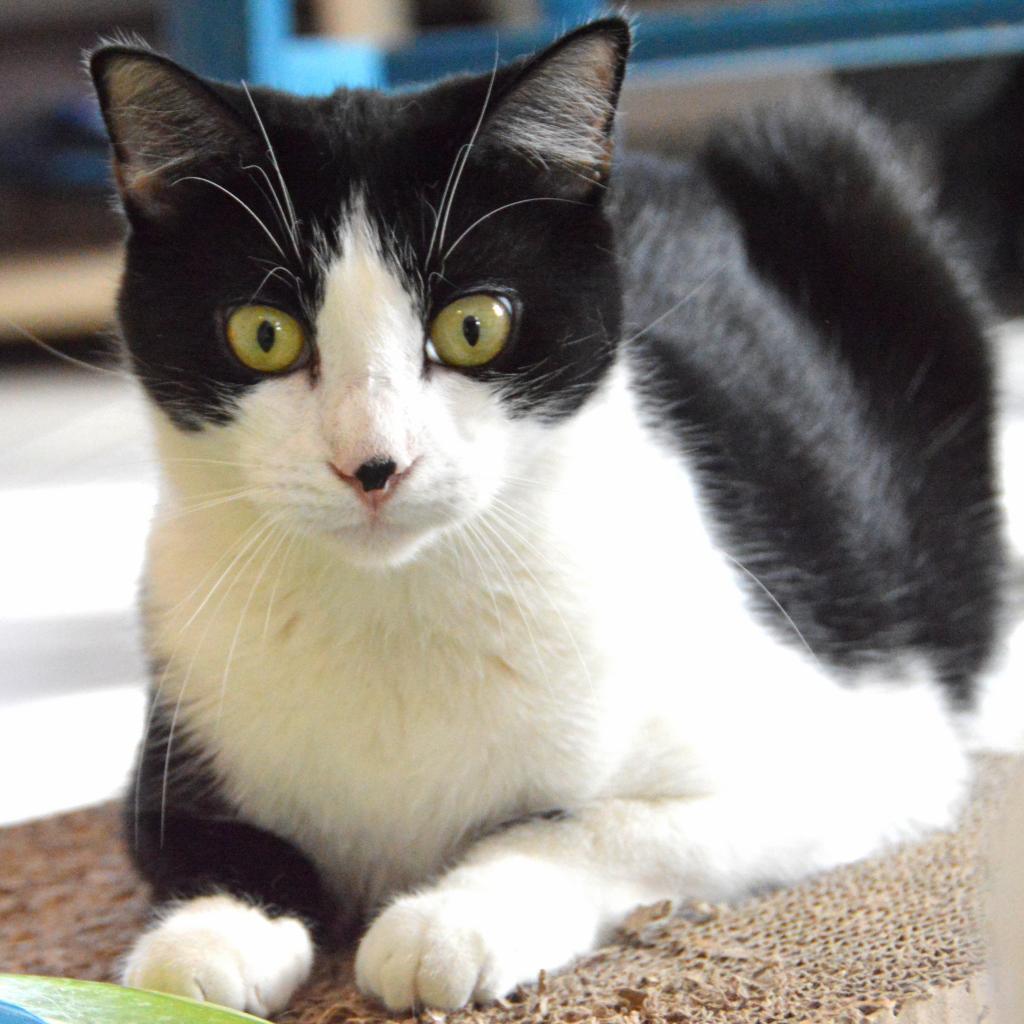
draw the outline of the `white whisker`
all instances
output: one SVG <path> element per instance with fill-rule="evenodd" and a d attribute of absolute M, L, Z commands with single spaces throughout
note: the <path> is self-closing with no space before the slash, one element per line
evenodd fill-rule
<path fill-rule="evenodd" d="M 511 555 L 520 565 L 544 596 L 550 608 L 558 619 L 573 650 L 588 686 L 593 690 L 594 684 L 591 673 L 574 633 L 563 616 L 560 606 L 551 596 L 549 591 L 540 581 L 520 554 L 513 549 L 500 535 L 500 531 L 495 531 L 495 535 L 503 544 Z M 541 565 L 546 563 L 550 560 L 510 524 L 506 520 L 504 524 L 519 541 L 542 560 Z M 493 512 L 500 520 L 500 512 L 493 508 Z"/>
<path fill-rule="evenodd" d="M 25 328 L 5 316 L 0 315 L 0 319 L 20 335 L 51 355 L 68 364 L 97 373 L 116 377 L 130 381 L 136 380 L 133 375 L 123 370 L 117 370 L 93 364 L 69 355 L 50 345 Z"/>
<path fill-rule="evenodd" d="M 510 208 L 529 203 L 538 202 L 556 202 L 569 203 L 575 205 L 587 205 L 576 200 L 560 197 L 532 197 L 508 203 L 494 209 L 479 218 L 463 231 L 442 257 L 442 267 L 460 243 L 479 225 L 494 215 Z"/>
<path fill-rule="evenodd" d="M 266 191 L 257 183 L 261 193 L 264 197 L 274 208 L 277 221 L 281 228 L 290 236 L 291 232 L 290 225 L 280 199 L 267 173 L 263 167 L 257 164 L 243 164 L 242 169 L 251 172 L 258 172 L 261 176 L 267 187 Z"/>
<path fill-rule="evenodd" d="M 517 591 L 517 586 L 510 567 L 494 553 L 493 560 L 499 568 L 506 583 L 509 595 L 512 599 L 516 607 L 536 657 L 538 666 L 544 665 L 544 658 L 537 640 L 533 626 L 539 626 L 535 612 L 529 617 Z M 485 518 L 481 517 L 476 524 L 488 532 L 508 550 L 508 547 L 495 529 Z"/>
<path fill-rule="evenodd" d="M 684 296 L 644 328 L 623 341 L 623 344 L 630 344 L 665 320 L 702 291 L 711 281 L 715 277 L 725 269 L 722 265 L 710 271 L 707 275 Z"/>
<path fill-rule="evenodd" d="M 267 271 L 259 285 L 253 293 L 249 300 L 249 304 L 252 304 L 258 296 L 270 278 L 285 270 L 285 268 L 277 266 Z"/>
<path fill-rule="evenodd" d="M 221 681 L 219 701 L 215 721 L 215 729 L 220 727 L 230 671 L 245 619 L 253 599 L 268 568 L 288 535 L 285 531 L 281 531 L 276 543 L 265 560 L 254 580 L 248 596 L 240 611 L 239 618 L 228 649 Z M 271 528 L 264 536 L 246 567 L 250 564 L 267 545 L 272 542 L 279 527 L 277 523 L 272 523 Z"/>
<path fill-rule="evenodd" d="M 269 597 L 261 640 L 261 646 L 265 646 L 270 625 L 277 592 L 285 572 L 286 565 L 297 540 L 301 537 L 301 530 L 293 529 L 286 533 L 289 538 L 287 546 L 282 556 L 281 564 Z"/>
<path fill-rule="evenodd" d="M 762 580 L 735 557 L 723 550 L 722 554 L 760 588 L 785 619 L 808 652 L 814 660 L 820 663 L 818 656 L 809 643 L 804 635 L 786 609 Z"/>
<path fill-rule="evenodd" d="M 263 533 L 262 527 L 257 533 L 255 537 L 250 540 L 235 557 L 214 584 L 206 596 L 181 628 L 182 633 L 192 624 L 223 582 L 232 569 L 245 554 L 258 537 Z M 271 513 L 264 513 L 249 530 L 250 535 L 257 526 L 263 527 L 271 517 Z"/>
<path fill-rule="evenodd" d="M 186 181 L 195 181 L 210 185 L 235 201 L 254 219 L 283 258 L 287 259 L 286 254 L 266 224 L 252 209 L 249 205 L 227 188 L 207 178 L 194 175 L 188 175 L 177 179 L 172 183 L 176 185 Z"/>
<path fill-rule="evenodd" d="M 216 607 L 210 616 L 202 635 L 196 644 L 184 679 L 181 685 L 172 718 L 168 736 L 168 742 L 164 760 L 164 770 L 161 789 L 161 800 L 159 840 L 161 848 L 164 840 L 170 764 L 172 758 L 173 742 L 184 697 L 196 665 L 199 656 L 212 625 L 238 580 L 251 563 L 253 555 L 251 554 L 223 593 Z M 255 543 L 258 552 L 267 533 L 276 526 L 268 514 L 261 521 L 264 525 L 243 551 L 239 553 L 225 572 L 211 589 L 197 611 L 201 611 L 206 605 L 225 577 L 238 562 L 246 550 L 250 550 Z M 183 634 L 196 616 L 194 614 L 181 630 Z"/>
<path fill-rule="evenodd" d="M 290 220 L 290 234 L 296 257 L 301 261 L 301 255 L 298 238 L 298 223 L 293 203 L 273 146 L 267 132 L 263 121 L 247 84 L 243 81 L 242 86 L 246 94 L 267 147 L 267 151 L 280 184 L 282 197 L 287 209 Z"/>
<path fill-rule="evenodd" d="M 479 534 L 471 524 L 468 522 L 463 524 L 467 531 L 454 534 L 455 539 L 464 541 L 470 555 L 477 567 L 481 584 L 489 596 L 493 609 L 496 622 L 502 641 L 502 647 L 507 648 L 503 619 L 492 587 L 487 585 L 488 575 L 472 543 L 474 539 L 480 544 Z"/>
<path fill-rule="evenodd" d="M 499 64 L 498 46 L 496 40 L 494 64 L 480 113 L 471 136 L 467 144 L 460 149 L 461 162 L 457 154 L 458 169 L 450 191 L 447 196 L 447 203 L 442 199 L 443 216 L 437 242 L 438 250 L 443 247 L 449 219 L 454 203 L 455 196 L 471 151 L 475 143 L 483 124 L 487 113 Z M 428 263 L 433 250 L 433 238 L 427 255 Z"/>

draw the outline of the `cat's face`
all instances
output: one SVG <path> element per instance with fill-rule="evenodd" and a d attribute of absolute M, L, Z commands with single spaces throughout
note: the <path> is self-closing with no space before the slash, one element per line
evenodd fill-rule
<path fill-rule="evenodd" d="M 552 433 L 599 389 L 614 360 L 622 313 L 610 232 L 601 207 L 611 148 L 609 133 L 629 37 L 623 23 L 612 20 L 579 31 L 528 63 L 407 96 L 348 92 L 317 100 L 208 84 L 145 52 L 108 47 L 93 57 L 93 68 L 115 147 L 115 168 L 131 227 L 119 310 L 125 340 L 138 375 L 166 415 L 160 443 L 171 475 L 193 499 L 235 487 L 257 511 L 278 523 L 331 537 L 354 562 L 384 566 L 407 560 L 429 540 L 498 502 L 503 488 L 522 484 Z"/>

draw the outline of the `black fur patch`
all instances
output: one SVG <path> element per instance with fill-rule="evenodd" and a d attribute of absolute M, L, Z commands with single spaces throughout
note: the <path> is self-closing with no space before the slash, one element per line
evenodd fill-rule
<path fill-rule="evenodd" d="M 937 667 L 957 701 L 967 702 L 972 680 L 991 653 L 1003 565 L 991 456 L 992 384 L 981 315 L 969 276 L 956 258 L 955 245 L 924 199 L 926 188 L 905 172 L 884 132 L 851 103 L 806 99 L 718 132 L 689 169 L 649 160 L 627 165 L 619 180 L 618 224 L 623 263 L 629 270 L 625 307 L 640 326 L 684 300 L 631 348 L 690 451 L 719 538 L 739 563 L 753 600 L 793 642 L 805 641 L 820 658 L 852 668 L 903 653 L 925 654 Z"/>
<path fill-rule="evenodd" d="M 150 885 L 156 903 L 216 893 L 227 893 L 258 904 L 271 916 L 286 914 L 299 917 L 308 924 L 318 942 L 332 941 L 356 924 L 357 913 L 354 907 L 341 912 L 327 893 L 311 860 L 290 842 L 241 820 L 223 797 L 209 762 L 174 724 L 174 711 L 157 702 L 150 707 L 149 724 L 125 807 L 125 840 L 137 870 Z"/>

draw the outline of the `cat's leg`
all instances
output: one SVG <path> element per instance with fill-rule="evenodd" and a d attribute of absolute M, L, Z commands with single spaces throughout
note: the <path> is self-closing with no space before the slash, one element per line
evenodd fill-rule
<path fill-rule="evenodd" d="M 316 933 L 327 926 L 334 911 L 312 863 L 299 850 L 281 838 L 233 818 L 217 796 L 215 784 L 184 744 L 168 758 L 167 733 L 158 716 L 141 756 L 136 785 L 127 802 L 126 838 L 138 870 L 151 885 L 156 911 L 154 924 L 139 938 L 123 962 L 122 981 L 128 986 L 168 992 L 266 1016 L 281 1010 L 311 971 Z"/>
<path fill-rule="evenodd" d="M 737 716 L 734 732 L 742 744 L 725 757 L 735 772 L 719 776 L 719 790 L 697 798 L 609 799 L 559 819 L 526 822 L 478 842 L 463 862 L 429 888 L 398 898 L 380 914 L 361 943 L 356 963 L 358 985 L 395 1011 L 425 1004 L 446 1010 L 501 996 L 520 983 L 534 981 L 540 969 L 554 970 L 597 946 L 636 905 L 667 899 L 729 900 L 765 884 L 781 883 L 873 853 L 881 845 L 949 824 L 967 783 L 968 767 L 951 726 L 930 700 L 918 704 L 910 693 L 896 716 L 892 701 L 867 699 L 858 714 L 802 719 L 743 728 Z M 817 730 L 796 747 L 802 732 Z"/>

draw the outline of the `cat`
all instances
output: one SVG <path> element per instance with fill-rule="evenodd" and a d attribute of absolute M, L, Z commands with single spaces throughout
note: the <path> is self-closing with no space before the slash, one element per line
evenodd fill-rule
<path fill-rule="evenodd" d="M 970 778 L 966 733 L 983 687 L 1002 665 L 1004 547 L 991 448 L 994 402 L 984 303 L 928 197 L 880 126 L 844 97 L 800 97 L 718 127 L 689 163 L 614 152 L 614 116 L 631 40 L 627 23 L 612 17 L 585 25 L 528 59 L 412 92 L 341 91 L 321 99 L 206 81 L 147 49 L 107 44 L 90 57 L 129 231 L 118 313 L 128 360 L 150 401 L 163 481 L 140 598 L 153 679 L 148 725 L 126 807 L 126 840 L 159 910 L 124 962 L 123 981 L 268 1015 L 283 1009 L 310 972 L 315 944 L 364 927 L 354 966 L 359 987 L 394 1011 L 491 1001 L 596 947 L 640 903 L 728 899 L 852 860 L 952 822 Z"/>

